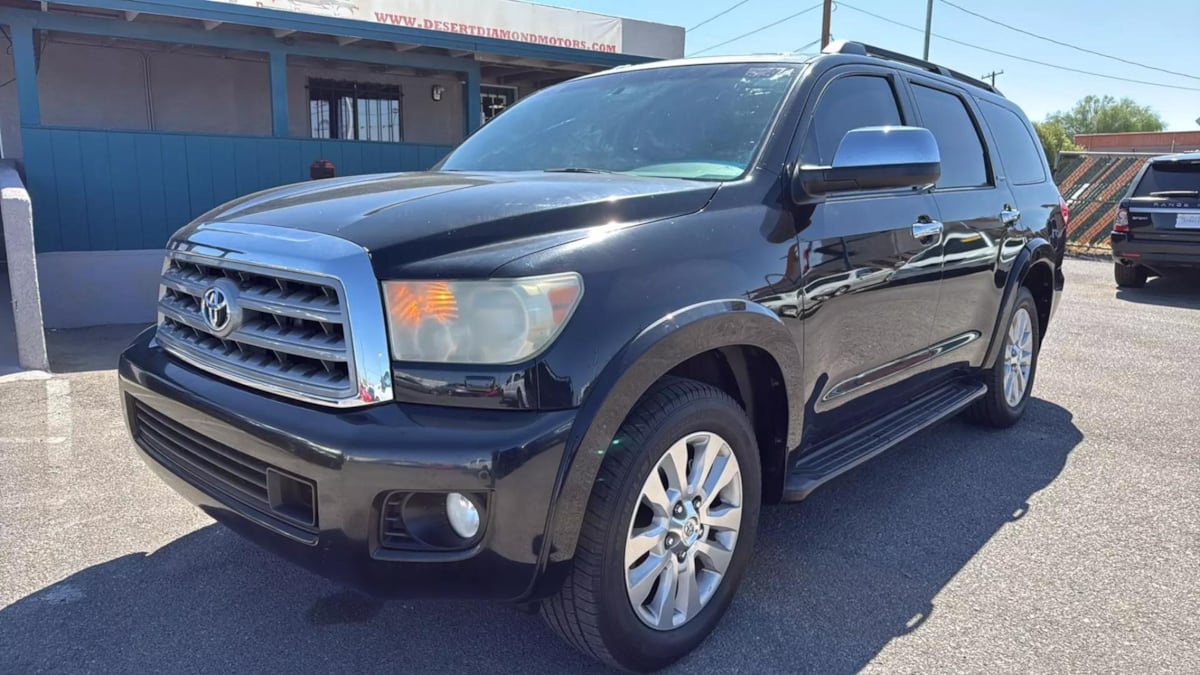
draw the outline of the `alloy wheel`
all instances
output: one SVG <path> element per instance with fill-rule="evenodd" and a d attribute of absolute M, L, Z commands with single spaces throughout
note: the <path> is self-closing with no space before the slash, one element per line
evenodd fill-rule
<path fill-rule="evenodd" d="M 1033 355 L 1033 343 L 1032 322 L 1028 310 L 1024 307 L 1019 307 L 1014 313 L 1010 325 L 1004 355 L 1004 397 L 1009 406 L 1014 408 L 1022 402 L 1029 385 Z"/>
<path fill-rule="evenodd" d="M 689 434 L 673 443 L 659 459 L 644 483 L 629 526 L 624 559 L 626 588 L 632 608 L 643 623 L 657 630 L 672 630 L 692 620 L 711 599 L 726 574 L 733 556 L 741 523 L 743 488 L 737 459 L 728 443 L 719 435 L 703 431 Z"/>

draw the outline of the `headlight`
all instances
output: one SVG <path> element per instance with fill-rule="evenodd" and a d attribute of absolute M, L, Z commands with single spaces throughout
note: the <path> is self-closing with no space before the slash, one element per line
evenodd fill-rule
<path fill-rule="evenodd" d="M 582 295 L 582 281 L 577 273 L 565 273 L 531 278 L 470 281 L 388 281 L 383 283 L 392 356 L 397 360 L 446 363 L 501 364 L 518 362 L 537 354 L 550 344 L 566 324 Z"/>

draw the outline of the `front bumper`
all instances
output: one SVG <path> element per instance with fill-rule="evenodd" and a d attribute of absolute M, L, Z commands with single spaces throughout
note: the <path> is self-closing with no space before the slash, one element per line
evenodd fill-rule
<path fill-rule="evenodd" d="M 528 598 L 536 581 L 543 536 L 573 411 L 531 412 L 452 409 L 394 403 L 349 410 L 316 407 L 278 398 L 218 379 L 175 360 L 154 343 L 152 328 L 139 336 L 120 358 L 119 377 L 127 423 L 144 460 L 166 483 L 216 519 L 267 548 L 322 575 L 377 596 L 454 596 L 516 601 Z M 239 452 L 242 459 L 313 486 L 315 525 L 297 526 L 224 490 L 182 461 L 174 461 L 150 440 L 138 411 L 188 438 Z M 398 550 L 381 546 L 380 521 L 384 497 L 394 492 L 461 492 L 485 495 L 488 506 L 481 539 L 468 549 L 451 551 Z"/>
<path fill-rule="evenodd" d="M 1114 261 L 1120 264 L 1138 264 L 1153 268 L 1200 268 L 1200 241 L 1173 241 L 1137 239 L 1126 234 L 1113 232 L 1110 236 L 1110 240 Z"/>

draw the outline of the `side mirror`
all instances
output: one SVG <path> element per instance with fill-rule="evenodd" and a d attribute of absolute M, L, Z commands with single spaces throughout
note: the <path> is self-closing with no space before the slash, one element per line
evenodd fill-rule
<path fill-rule="evenodd" d="M 929 129 L 903 126 L 854 128 L 844 136 L 834 156 L 832 166 L 800 166 L 794 174 L 793 195 L 819 195 L 837 191 L 929 186 L 934 185 L 940 176 L 940 154 L 936 140 Z"/>

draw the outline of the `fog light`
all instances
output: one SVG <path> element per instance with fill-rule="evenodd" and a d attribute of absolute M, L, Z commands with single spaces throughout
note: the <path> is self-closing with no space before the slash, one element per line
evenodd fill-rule
<path fill-rule="evenodd" d="M 449 522 L 454 532 L 464 539 L 472 539 L 479 533 L 480 515 L 478 509 L 472 500 L 459 493 L 448 493 L 446 500 L 446 510 Z"/>

